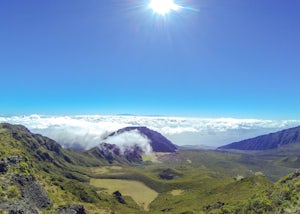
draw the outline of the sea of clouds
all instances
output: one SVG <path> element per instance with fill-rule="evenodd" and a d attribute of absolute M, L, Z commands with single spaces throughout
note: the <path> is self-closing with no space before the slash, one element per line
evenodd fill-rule
<path fill-rule="evenodd" d="M 256 136 L 300 125 L 300 120 L 272 120 L 250 119 L 222 118 L 196 118 L 174 117 L 126 116 L 88 115 L 67 116 L 28 115 L 26 116 L 20 116 L 0 117 L 0 122 L 6 122 L 14 124 L 20 124 L 25 126 L 35 133 L 42 134 L 55 140 L 65 147 L 72 148 L 88 149 L 100 144 L 104 138 L 116 130 L 129 126 L 145 126 L 159 132 L 178 145 L 203 145 L 215 147 Z M 125 144 L 131 137 L 136 138 L 138 142 L 147 147 L 147 142 L 143 139 L 139 138 L 136 133 L 131 133 L 114 139 L 109 143 L 121 144 Z"/>

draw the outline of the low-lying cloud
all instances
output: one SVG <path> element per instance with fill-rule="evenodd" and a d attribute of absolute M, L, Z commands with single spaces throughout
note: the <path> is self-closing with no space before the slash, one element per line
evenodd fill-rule
<path fill-rule="evenodd" d="M 136 144 L 137 145 L 142 149 L 142 151 L 148 154 L 152 152 L 152 148 L 150 144 L 150 140 L 146 137 L 141 134 L 138 130 L 133 130 L 125 132 L 118 134 L 117 132 L 116 134 L 105 139 L 105 142 L 110 144 L 114 144 L 120 147 L 121 153 L 125 153 L 123 152 L 127 149 L 133 148 Z"/>
<path fill-rule="evenodd" d="M 23 116 L 0 117 L 0 122 L 6 122 L 14 124 L 21 124 L 29 128 L 32 132 L 41 134 L 49 137 L 55 140 L 65 147 L 72 147 L 88 149 L 98 145 L 111 133 L 119 129 L 129 126 L 145 126 L 159 132 L 164 135 L 177 145 L 206 145 L 214 147 L 220 146 L 225 144 L 255 136 L 268 133 L 295 126 L 300 125 L 300 120 L 271 120 L 249 119 L 223 118 L 195 118 L 173 117 L 157 117 L 135 116 L 114 116 L 92 115 L 64 116 L 28 115 L 30 116 Z M 123 136 L 125 139 L 131 137 L 138 137 L 134 134 L 131 136 Z M 114 141 L 122 140 L 116 138 Z"/>

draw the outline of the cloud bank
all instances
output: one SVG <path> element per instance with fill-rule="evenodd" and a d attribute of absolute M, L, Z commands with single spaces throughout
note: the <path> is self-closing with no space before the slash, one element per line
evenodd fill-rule
<path fill-rule="evenodd" d="M 177 145 L 206 145 L 214 147 L 256 136 L 300 125 L 300 120 L 272 120 L 250 119 L 224 118 L 195 118 L 173 117 L 158 117 L 136 116 L 114 116 L 92 115 L 64 116 L 30 115 L 26 116 L 22 116 L 0 117 L 0 122 L 6 122 L 14 124 L 21 124 L 29 128 L 32 132 L 41 134 L 49 137 L 55 140 L 65 147 L 72 147 L 88 149 L 99 144 L 111 133 L 119 129 L 129 126 L 145 126 L 159 132 L 164 135 Z M 130 136 L 123 136 L 125 139 L 129 137 L 138 137 L 133 134 Z M 146 143 L 141 141 L 140 143 Z"/>
<path fill-rule="evenodd" d="M 118 145 L 120 148 L 122 154 L 127 149 L 133 148 L 135 145 L 139 145 L 139 146 L 142 150 L 144 152 L 147 154 L 151 153 L 152 152 L 152 148 L 150 144 L 150 140 L 146 137 L 141 134 L 138 130 L 131 130 L 131 131 L 120 133 L 121 134 L 116 133 L 115 135 L 111 136 L 106 139 L 105 140 L 106 143 Z"/>

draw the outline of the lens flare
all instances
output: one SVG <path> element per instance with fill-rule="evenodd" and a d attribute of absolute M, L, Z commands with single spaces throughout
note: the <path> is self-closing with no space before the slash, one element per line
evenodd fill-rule
<path fill-rule="evenodd" d="M 177 11 L 182 8 L 180 6 L 176 4 L 175 4 L 173 0 L 151 0 L 148 7 L 152 9 L 154 13 L 161 15 L 165 15 L 170 12 L 173 11 Z"/>

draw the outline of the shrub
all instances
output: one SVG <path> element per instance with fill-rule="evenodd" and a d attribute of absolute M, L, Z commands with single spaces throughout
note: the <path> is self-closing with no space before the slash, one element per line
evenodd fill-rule
<path fill-rule="evenodd" d="M 18 198 L 19 196 L 19 192 L 17 188 L 18 187 L 12 186 L 10 186 L 7 191 L 7 197 L 10 199 Z"/>
<path fill-rule="evenodd" d="M 29 174 L 30 176 L 30 172 L 28 164 L 25 162 L 20 162 L 19 167 L 20 172 L 28 176 Z"/>
<path fill-rule="evenodd" d="M 261 197 L 256 197 L 253 199 L 252 199 L 249 201 L 248 202 L 244 208 L 244 213 L 253 213 L 260 214 L 269 213 L 273 210 L 271 201 L 267 198 L 263 196 L 259 196 Z"/>
<path fill-rule="evenodd" d="M 65 189 L 70 192 L 84 202 L 92 203 L 96 203 L 99 199 L 99 197 L 96 191 L 91 187 L 87 184 L 84 184 L 73 181 L 68 181 L 64 186 Z"/>

